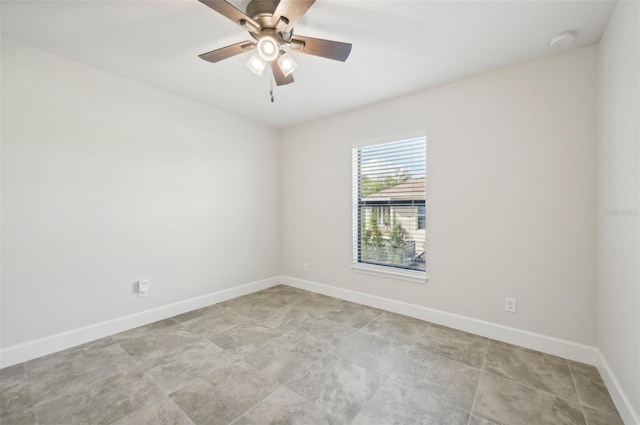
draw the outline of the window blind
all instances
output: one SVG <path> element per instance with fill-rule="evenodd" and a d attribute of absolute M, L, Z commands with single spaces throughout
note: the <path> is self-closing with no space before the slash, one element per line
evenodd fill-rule
<path fill-rule="evenodd" d="M 353 259 L 355 264 L 367 264 L 405 270 L 426 271 L 426 240 L 425 236 L 426 218 L 426 138 L 412 139 L 356 148 L 353 149 Z"/>

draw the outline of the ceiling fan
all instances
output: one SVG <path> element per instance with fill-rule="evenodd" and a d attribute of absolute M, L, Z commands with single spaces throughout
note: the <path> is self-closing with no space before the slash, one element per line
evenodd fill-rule
<path fill-rule="evenodd" d="M 346 43 L 295 35 L 293 29 L 295 24 L 315 2 L 315 0 L 253 0 L 248 4 L 246 14 L 225 0 L 198 0 L 202 3 L 246 29 L 254 40 L 241 42 L 199 55 L 204 60 L 215 63 L 242 53 L 255 50 L 247 63 L 248 68 L 258 75 L 261 75 L 269 62 L 275 81 L 278 86 L 294 83 L 292 72 L 296 69 L 297 65 L 287 50 L 345 62 L 350 53 L 352 44 Z"/>

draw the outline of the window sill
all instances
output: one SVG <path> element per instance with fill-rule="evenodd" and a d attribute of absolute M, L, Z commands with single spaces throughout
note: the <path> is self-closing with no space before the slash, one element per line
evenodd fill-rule
<path fill-rule="evenodd" d="M 416 283 L 425 284 L 428 279 L 426 273 L 426 272 L 413 271 L 407 270 L 406 271 L 400 270 L 393 270 L 388 267 L 364 264 L 352 264 L 351 269 L 355 272 L 379 276 L 397 279 Z"/>

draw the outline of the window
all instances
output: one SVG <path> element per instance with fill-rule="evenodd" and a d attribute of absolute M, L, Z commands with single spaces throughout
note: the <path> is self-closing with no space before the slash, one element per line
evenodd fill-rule
<path fill-rule="evenodd" d="M 420 230 L 425 229 L 425 223 L 426 225 L 425 218 L 425 206 L 419 206 L 418 208 L 417 225 L 417 229 Z"/>
<path fill-rule="evenodd" d="M 378 226 L 389 226 L 391 218 L 391 212 L 390 207 L 386 206 L 381 206 L 379 207 L 375 207 L 374 210 L 376 217 L 375 221 Z"/>
<path fill-rule="evenodd" d="M 353 260 L 355 269 L 384 272 L 414 276 L 419 275 L 423 277 L 426 270 L 425 245 L 426 210 L 425 196 L 426 190 L 426 138 L 413 139 L 363 147 L 353 149 Z"/>

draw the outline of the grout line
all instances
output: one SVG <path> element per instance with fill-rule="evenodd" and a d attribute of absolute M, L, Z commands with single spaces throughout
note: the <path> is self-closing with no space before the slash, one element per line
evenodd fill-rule
<path fill-rule="evenodd" d="M 570 374 L 572 378 L 572 382 L 578 398 L 578 402 L 586 424 L 588 425 L 588 420 L 585 412 L 583 403 L 580 394 L 579 390 L 578 392 L 577 384 L 573 371 L 569 362 L 569 360 L 565 359 L 568 369 L 569 367 Z"/>
<path fill-rule="evenodd" d="M 341 359 L 346 362 L 369 371 L 383 378 L 378 387 L 365 401 L 354 418 L 363 410 L 372 398 L 379 393 L 384 384 L 389 380 L 391 380 L 390 376 L 398 365 L 395 365 L 389 373 L 385 375 L 380 372 L 352 362 L 336 353 L 340 348 L 349 342 L 349 338 L 359 333 L 364 334 L 369 334 L 365 329 L 370 324 L 387 312 L 387 311 L 380 308 L 381 312 L 363 326 L 359 328 L 354 328 L 354 332 L 345 337 L 344 340 L 329 350 L 318 359 L 293 377 L 284 384 L 289 391 L 294 391 L 286 385 L 304 372 L 320 361 L 329 354 L 333 353 Z M 325 412 L 325 410 L 314 402 L 301 395 L 296 392 L 296 393 L 319 409 Z M 394 343 L 400 342 L 389 338 L 373 333 L 370 334 Z M 416 345 L 416 342 L 411 342 L 408 346 L 412 347 Z M 431 324 L 430 322 L 426 322 L 428 328 Z M 317 316 L 321 318 L 326 316 Z M 334 413 L 326 412 L 332 415 Z"/>
<path fill-rule="evenodd" d="M 144 368 L 142 362 L 135 360 L 116 340 L 116 344 L 119 345 L 123 352 L 132 360 L 135 366 L 125 369 L 117 373 L 129 372 L 128 371 L 134 370 L 134 369 L 142 373 L 145 378 L 149 380 L 164 394 L 164 398 L 169 398 L 169 393 L 150 376 L 147 372 L 148 370 Z M 151 402 L 144 404 L 139 408 L 116 420 L 118 420 L 130 415 L 135 412 L 142 409 L 154 404 L 161 402 L 162 398 L 159 398 Z"/>
<path fill-rule="evenodd" d="M 130 412 L 125 415 L 118 418 L 111 422 L 111 424 L 115 423 L 136 413 L 150 406 L 158 405 L 162 403 L 167 399 L 171 400 L 169 396 L 165 393 L 164 397 L 153 400 L 150 402 L 141 406 L 138 408 Z M 146 374 L 144 376 L 151 380 Z M 177 404 L 175 405 L 181 410 L 182 410 Z M 156 385 L 155 381 L 152 380 Z M 184 412 L 186 416 L 186 412 L 182 411 Z M 163 389 L 159 387 L 161 390 Z"/>
<path fill-rule="evenodd" d="M 234 419 L 233 424 L 245 414 L 249 411 L 256 408 L 264 403 L 268 399 L 272 397 L 274 393 L 282 389 L 293 392 L 302 399 L 308 402 L 320 411 L 333 416 L 334 414 L 287 386 L 302 374 L 318 364 L 329 355 L 334 355 L 338 357 L 343 361 L 357 366 L 372 372 L 381 377 L 380 385 L 363 403 L 356 416 L 361 412 L 380 391 L 383 386 L 388 382 L 397 382 L 399 381 L 389 378 L 400 365 L 400 361 L 394 361 L 393 366 L 388 374 L 385 375 L 377 371 L 361 365 L 350 360 L 340 355 L 338 351 L 352 340 L 354 336 L 359 335 L 363 336 L 372 335 L 396 343 L 401 343 L 398 340 L 371 332 L 365 329 L 371 324 L 382 318 L 391 314 L 418 320 L 424 324 L 426 329 L 432 328 L 434 324 L 431 322 L 395 313 L 382 309 L 377 309 L 381 312 L 364 325 L 358 328 L 349 326 L 353 330 L 335 345 L 327 344 L 326 348 L 321 347 L 311 342 L 308 343 L 320 349 L 324 352 L 315 360 L 310 362 L 307 367 L 302 369 L 286 382 L 282 383 L 264 373 L 245 361 L 244 358 L 246 353 L 238 355 L 231 350 L 224 349 L 200 332 L 196 332 L 184 326 L 184 322 L 180 322 L 171 317 L 166 319 L 176 323 L 166 328 L 156 329 L 150 332 L 161 332 L 169 328 L 176 328 L 185 330 L 186 332 L 212 344 L 233 355 L 232 360 L 223 364 L 206 373 L 211 373 L 219 369 L 227 366 L 234 362 L 240 362 L 266 377 L 278 385 L 277 388 L 257 403 L 247 409 Z M 168 392 L 151 377 L 147 373 L 147 369 L 143 367 L 143 361 L 137 361 L 122 347 L 121 342 L 115 339 L 110 337 L 114 345 L 118 345 L 123 352 L 132 360 L 134 366 L 118 371 L 114 374 L 94 382 L 92 386 L 117 374 L 133 370 L 141 371 L 145 377 L 159 387 L 166 398 L 171 399 Z M 467 425 L 471 424 L 474 410 L 479 391 L 479 386 L 483 377 L 488 374 L 493 374 L 485 369 L 487 369 L 486 361 L 488 357 L 488 351 L 494 340 L 487 338 L 487 344 L 485 349 L 481 366 L 479 370 L 480 373 L 469 414 Z M 255 347 L 250 351 L 259 350 L 281 337 L 287 335 L 289 331 L 298 330 L 312 336 L 316 336 L 316 332 L 311 332 L 297 325 L 298 321 L 294 321 L 288 326 L 283 325 L 281 335 Z M 563 358 L 569 368 L 572 380 L 573 386 L 576 392 L 585 423 L 588 423 L 583 403 L 577 387 L 577 382 L 569 361 Z M 33 411 L 39 424 L 39 419 L 33 397 L 33 388 L 31 384 L 31 379 L 27 362 L 23 362 L 23 365 L 32 398 L 32 402 L 30 407 Z M 251 322 L 259 325 L 264 326 L 264 319 L 258 320 L 247 317 L 238 312 L 240 321 L 235 323 L 233 327 L 220 333 L 227 332 L 245 322 Z M 316 293 L 306 290 L 300 290 L 307 293 L 301 298 L 291 303 L 278 307 L 274 311 L 289 307 L 295 309 L 297 304 L 308 298 L 308 295 Z M 312 320 L 325 320 L 334 322 L 339 325 L 346 325 L 339 321 L 331 319 L 325 312 L 322 316 L 317 316 L 311 313 Z M 412 340 L 403 342 L 408 346 L 410 351 L 417 348 L 420 342 L 420 339 L 416 341 Z M 241 303 L 236 306 L 226 307 L 219 307 L 222 311 L 233 311 L 238 308 L 240 308 L 246 303 Z M 436 357 L 442 358 L 461 363 L 478 371 L 478 367 L 474 368 L 463 362 L 433 353 L 432 354 Z M 513 380 L 516 383 L 543 393 L 548 392 L 538 388 L 532 387 L 519 381 Z M 146 404 L 133 412 L 130 412 L 127 416 L 157 402 L 163 400 L 160 398 L 150 403 Z M 279 290 L 269 294 L 261 299 L 272 299 L 278 296 Z M 179 388 L 170 392 L 172 393 L 194 382 L 193 379 Z M 317 294 L 351 303 L 352 301 L 345 300 L 322 294 Z M 133 339 L 142 338 L 149 335 L 148 333 Z M 399 382 L 402 386 L 410 384 L 403 382 Z M 179 349 L 168 351 L 172 353 L 179 351 Z M 88 353 L 84 352 L 81 357 L 85 357 Z M 273 328 L 266 326 L 270 329 L 276 330 L 279 328 Z M 551 393 L 547 393 L 557 397 L 558 395 Z M 56 398 L 46 401 L 47 403 L 56 399 Z M 420 338 L 425 337 L 421 332 Z M 458 407 L 451 405 L 453 407 L 462 410 Z M 197 319 L 203 316 L 199 316 L 193 319 Z M 402 359 L 398 356 L 396 360 Z M 89 353 L 93 352 L 95 350 L 90 350 Z"/>
<path fill-rule="evenodd" d="M 317 360 L 311 362 L 308 366 L 301 370 L 287 381 L 283 383 L 273 380 L 279 385 L 279 389 L 283 388 L 294 393 L 320 411 L 321 411 L 332 416 L 335 414 L 327 411 L 323 408 L 287 386 L 287 384 L 315 365 L 322 361 L 324 358 L 333 353 L 343 344 L 347 342 L 350 337 L 361 330 L 353 327 L 354 331 L 344 338 L 345 339 L 335 346 L 331 345 L 327 348 L 323 349 L 315 344 L 309 343 L 324 352 Z M 263 403 L 277 391 L 275 390 L 265 398 L 243 412 L 238 417 L 234 419 L 234 423 L 246 413 Z M 301 299 L 285 305 L 283 307 L 288 306 L 295 309 L 298 302 L 303 301 Z M 261 374 L 264 373 L 242 359 L 241 361 Z M 303 332 L 308 332 L 303 328 L 294 324 L 294 328 Z M 325 317 L 312 314 L 314 320 Z M 284 331 L 281 336 L 287 335 L 287 331 Z M 261 321 L 254 321 L 257 323 L 262 324 Z M 270 294 L 270 296 L 278 295 L 277 294 Z M 274 380 L 270 376 L 269 379 Z"/>
<path fill-rule="evenodd" d="M 29 372 L 29 368 L 27 366 L 27 362 L 22 363 L 25 375 L 27 379 L 27 384 L 29 389 L 30 399 L 31 400 L 29 409 L 32 410 L 36 418 L 36 423 L 38 424 L 40 423 L 39 418 L 38 412 L 37 412 L 34 394 L 31 381 L 31 377 Z M 18 412 L 21 413 L 23 412 Z"/>
<path fill-rule="evenodd" d="M 482 371 L 486 374 L 490 374 L 511 381 L 517 385 L 522 386 L 542 394 L 555 397 L 574 405 L 577 404 L 575 400 L 556 393 L 549 389 L 544 389 L 522 381 L 497 371 Z M 582 405 L 582 403 L 575 382 L 571 368 L 569 367 L 571 374 L 573 383 L 579 398 L 578 404 Z M 514 345 L 512 346 L 519 350 L 530 350 L 525 347 Z M 568 363 L 571 360 L 557 356 L 553 356 Z M 503 342 L 491 339 L 490 341 L 495 341 L 499 343 Z M 585 405 L 587 407 L 591 407 L 586 405 Z"/>
<path fill-rule="evenodd" d="M 331 353 L 337 349 L 337 346 L 335 347 L 332 346 L 332 348 L 323 353 L 318 359 L 310 363 L 307 367 L 303 369 L 291 378 L 284 383 L 285 387 L 288 384 L 300 375 L 306 371 L 319 362 Z M 318 348 L 320 347 L 315 347 Z"/>
<path fill-rule="evenodd" d="M 268 399 L 273 396 L 276 392 L 283 388 L 285 388 L 290 391 L 293 391 L 286 387 L 281 383 L 275 379 L 267 375 L 263 372 L 243 360 L 240 360 L 242 364 L 247 366 L 255 371 L 261 375 L 274 382 L 278 387 L 261 400 L 255 404 L 246 409 L 235 418 L 232 421 L 229 425 L 233 425 L 235 423 L 246 413 L 264 403 Z"/>
<path fill-rule="evenodd" d="M 353 418 L 352 421 L 358 416 L 374 397 L 380 392 L 382 388 L 390 378 L 388 376 L 384 376 L 378 373 L 378 375 L 382 376 L 384 378 L 381 382 L 378 388 L 372 393 L 370 397 L 365 400 L 361 407 Z"/>
<path fill-rule="evenodd" d="M 306 367 L 304 368 L 287 381 L 283 383 L 276 381 L 275 382 L 285 389 L 294 393 L 321 411 L 334 416 L 334 414 L 317 405 L 314 401 L 310 400 L 303 395 L 294 390 L 286 385 L 288 384 L 300 375 L 313 366 L 318 363 L 337 348 L 332 346 L 332 348 L 323 353 L 319 358 L 312 362 Z M 273 393 L 266 397 L 265 399 L 272 395 Z M 258 370 L 261 374 L 265 374 L 264 373 Z M 243 359 L 242 361 L 246 364 L 247 364 Z M 262 400 L 259 404 L 265 400 Z M 253 368 L 250 364 L 249 366 Z M 234 421 L 238 419 L 237 417 Z M 247 412 L 245 411 L 243 414 Z"/>
<path fill-rule="evenodd" d="M 471 421 L 475 405 L 479 390 L 480 382 L 484 373 L 484 372 L 488 351 L 492 340 L 490 339 L 489 338 L 485 351 L 482 364 L 481 371 L 474 396 L 471 408 L 469 412 L 469 418 L 467 424 L 467 425 L 471 425 Z"/>
<path fill-rule="evenodd" d="M 364 329 L 369 325 L 375 321 L 384 314 L 385 314 L 386 311 L 385 310 L 381 310 L 381 312 L 374 317 L 374 318 L 358 329 L 358 331 L 362 331 Z"/>
<path fill-rule="evenodd" d="M 303 369 L 282 385 L 288 390 L 294 392 L 302 398 L 310 403 L 318 409 L 335 417 L 334 413 L 327 411 L 316 403 L 308 399 L 292 389 L 287 385 L 303 373 L 321 361 L 330 354 L 337 352 L 338 348 L 347 343 L 350 337 L 363 330 L 368 324 L 372 322 L 381 315 L 384 314 L 384 310 L 360 329 L 353 327 L 354 331 L 344 338 L 344 340 L 329 349 L 320 357 L 316 360 L 310 363 L 307 367 Z M 380 388 L 388 378 L 388 377 L 359 365 L 355 365 L 357 366 L 375 373 L 383 378 L 379 388 L 374 392 L 370 398 L 366 400 L 362 407 L 364 407 L 373 396 L 378 392 Z M 338 355 L 342 360 L 351 363 L 351 362 Z M 306 331 L 298 326 L 297 326 L 295 327 L 301 330 Z M 316 319 L 320 318 L 325 316 L 317 316 Z"/>

